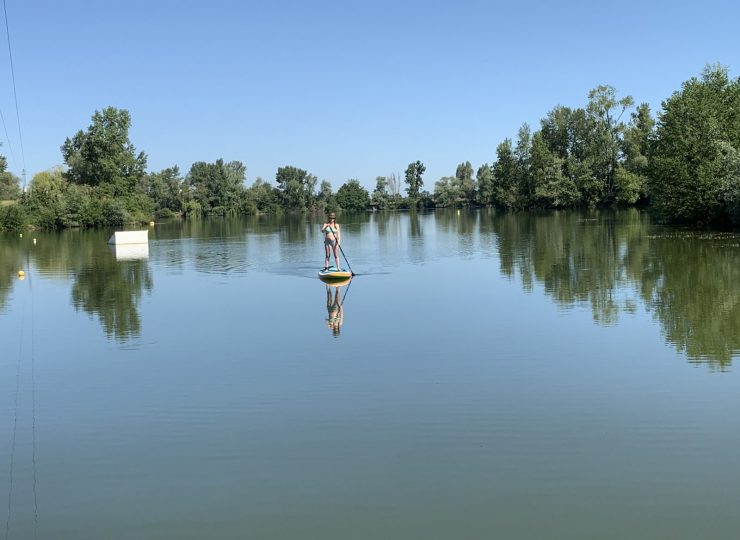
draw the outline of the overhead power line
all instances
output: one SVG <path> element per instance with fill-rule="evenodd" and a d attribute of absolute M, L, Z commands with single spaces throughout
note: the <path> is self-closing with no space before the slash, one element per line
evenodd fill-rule
<path fill-rule="evenodd" d="M 0 120 L 2 120 L 3 127 L 6 139 L 8 143 L 9 152 L 13 163 L 14 167 L 17 168 L 17 164 L 12 147 L 12 145 L 8 133 L 7 128 L 2 110 L 0 108 Z"/>
<path fill-rule="evenodd" d="M 26 174 L 25 155 L 21 127 L 18 102 L 13 60 L 11 42 L 7 12 L 7 0 L 3 0 L 3 6 L 7 38 L 8 48 L 10 62 L 11 76 L 13 88 L 15 106 L 21 152 L 22 171 L 25 188 L 25 172 Z M 6 138 L 7 136 L 7 129 L 6 131 Z"/>

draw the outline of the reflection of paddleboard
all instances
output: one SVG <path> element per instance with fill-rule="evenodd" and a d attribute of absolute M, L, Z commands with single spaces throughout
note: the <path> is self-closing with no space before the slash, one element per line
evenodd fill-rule
<path fill-rule="evenodd" d="M 351 279 L 352 275 L 350 271 L 342 271 L 338 270 L 334 267 L 330 267 L 326 270 L 321 269 L 318 273 L 319 278 L 323 281 L 328 282 L 336 282 L 343 281 Z"/>
<path fill-rule="evenodd" d="M 350 278 L 330 280 L 322 279 L 322 281 L 325 285 L 329 287 L 340 288 L 344 286 L 349 284 L 352 280 L 351 276 Z"/>

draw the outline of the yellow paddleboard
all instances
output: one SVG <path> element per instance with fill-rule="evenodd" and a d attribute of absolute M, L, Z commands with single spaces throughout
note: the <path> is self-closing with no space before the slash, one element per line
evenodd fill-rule
<path fill-rule="evenodd" d="M 348 271 L 340 271 L 333 267 L 331 267 L 326 270 L 321 269 L 318 273 L 318 276 L 321 280 L 329 283 L 334 282 L 343 281 L 351 279 L 352 273 Z"/>

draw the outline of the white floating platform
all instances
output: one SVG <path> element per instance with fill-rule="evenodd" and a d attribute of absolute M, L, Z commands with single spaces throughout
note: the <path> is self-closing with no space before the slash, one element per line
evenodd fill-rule
<path fill-rule="evenodd" d="M 142 230 L 140 231 L 117 231 L 112 235 L 108 241 L 108 244 L 115 245 L 144 244 L 148 244 L 148 230 Z"/>
<path fill-rule="evenodd" d="M 144 260 L 149 258 L 149 248 L 148 244 L 124 244 L 122 245 L 111 245 L 110 248 L 114 255 L 117 261 L 123 261 Z"/>

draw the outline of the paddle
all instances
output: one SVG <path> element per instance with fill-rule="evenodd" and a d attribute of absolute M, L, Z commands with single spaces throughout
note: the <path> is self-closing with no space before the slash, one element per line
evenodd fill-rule
<path fill-rule="evenodd" d="M 352 276 L 353 276 L 357 275 L 352 271 L 351 266 L 348 261 L 344 252 L 341 246 L 341 244 L 338 244 L 338 246 L 345 260 L 350 271 Z"/>

